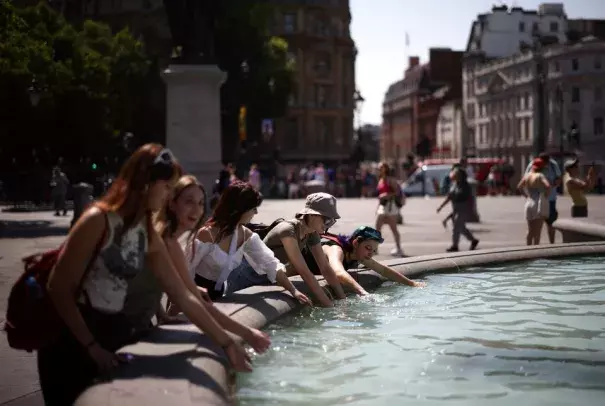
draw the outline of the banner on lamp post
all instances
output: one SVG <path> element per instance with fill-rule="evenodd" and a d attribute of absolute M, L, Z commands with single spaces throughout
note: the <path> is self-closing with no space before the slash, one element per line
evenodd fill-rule
<path fill-rule="evenodd" d="M 240 141 L 245 141 L 247 138 L 246 119 L 247 109 L 245 106 L 241 106 L 239 112 L 239 137 Z"/>
<path fill-rule="evenodd" d="M 261 131 L 263 135 L 265 141 L 269 141 L 273 135 L 274 131 L 274 124 L 272 119 L 263 119 L 262 122 L 261 127 Z"/>

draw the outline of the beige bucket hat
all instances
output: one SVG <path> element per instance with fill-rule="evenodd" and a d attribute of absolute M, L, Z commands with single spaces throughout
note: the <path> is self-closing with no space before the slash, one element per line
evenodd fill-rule
<path fill-rule="evenodd" d="M 340 216 L 337 211 L 336 204 L 337 201 L 335 197 L 327 193 L 321 192 L 319 193 L 314 193 L 307 196 L 304 208 L 296 213 L 296 218 L 301 217 L 306 214 L 319 215 L 332 219 L 340 219 Z"/>

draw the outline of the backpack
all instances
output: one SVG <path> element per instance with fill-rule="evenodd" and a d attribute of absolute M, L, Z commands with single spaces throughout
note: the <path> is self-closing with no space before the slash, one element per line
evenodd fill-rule
<path fill-rule="evenodd" d="M 9 296 L 4 329 L 7 335 L 7 339 L 10 347 L 19 350 L 30 352 L 46 347 L 54 343 L 63 329 L 64 323 L 60 316 L 57 312 L 47 291 L 47 285 L 50 275 L 56 264 L 64 245 L 62 245 L 57 249 L 23 258 L 24 266 L 24 272 L 12 287 Z M 96 259 L 105 240 L 107 231 L 106 227 L 87 266 L 80 285 L 84 280 L 93 263 Z"/>
<path fill-rule="evenodd" d="M 273 222 L 269 225 L 254 223 L 250 223 L 246 224 L 246 227 L 256 234 L 258 234 L 261 240 L 264 240 L 268 233 L 280 223 L 286 220 L 282 218 L 278 218 Z"/>

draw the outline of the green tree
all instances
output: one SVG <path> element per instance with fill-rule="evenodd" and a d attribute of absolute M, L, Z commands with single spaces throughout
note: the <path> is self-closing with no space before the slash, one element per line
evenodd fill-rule
<path fill-rule="evenodd" d="M 252 141 L 260 140 L 261 122 L 262 118 L 279 118 L 285 114 L 288 99 L 293 87 L 294 75 L 294 63 L 288 58 L 288 43 L 283 39 L 269 34 L 274 8 L 265 1 L 253 2 L 245 0 L 225 0 L 218 21 L 216 33 L 216 52 L 220 68 L 228 74 L 226 82 L 221 89 L 221 103 L 224 159 L 229 160 L 238 140 L 237 118 L 240 105 L 246 105 L 248 113 L 247 119 L 248 139 Z M 242 72 L 243 61 L 249 66 L 247 73 Z"/>
<path fill-rule="evenodd" d="M 86 20 L 80 28 L 72 26 L 60 15 L 44 4 L 17 10 L 8 0 L 0 0 L 0 101 L 2 105 L 2 152 L 26 160 L 32 149 L 43 151 L 52 165 L 59 155 L 70 161 L 77 161 L 81 156 L 114 155 L 124 132 L 135 132 L 143 114 L 140 110 L 145 95 L 144 86 L 150 71 L 150 62 L 143 50 L 143 45 L 126 30 L 113 34 L 106 24 Z M 38 106 L 32 106 L 29 99 L 32 90 L 42 96 Z"/>

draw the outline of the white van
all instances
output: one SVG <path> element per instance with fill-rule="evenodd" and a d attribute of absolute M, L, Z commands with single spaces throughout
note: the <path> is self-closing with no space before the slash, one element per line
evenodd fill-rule
<path fill-rule="evenodd" d="M 424 165 L 417 168 L 401 186 L 403 194 L 408 197 L 417 196 L 437 196 L 438 194 L 435 189 L 433 180 L 434 178 L 439 186 L 442 182 L 443 178 L 449 174 L 453 166 L 449 164 L 440 164 L 438 165 Z"/>

